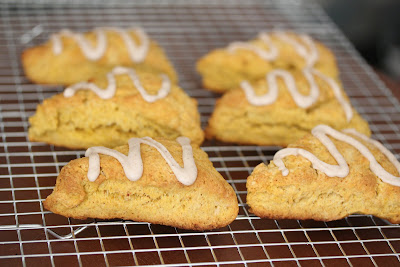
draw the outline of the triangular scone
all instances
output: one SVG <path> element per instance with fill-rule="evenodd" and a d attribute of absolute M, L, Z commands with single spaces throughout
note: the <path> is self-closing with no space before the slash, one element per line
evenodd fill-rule
<path fill-rule="evenodd" d="M 106 155 L 100 154 L 100 174 L 94 182 L 88 181 L 88 171 L 89 161 L 87 157 L 74 160 L 67 164 L 61 171 L 58 177 L 54 191 L 44 202 L 44 208 L 61 215 L 80 219 L 89 218 L 111 219 L 116 218 L 167 225 L 185 229 L 204 230 L 222 227 L 232 222 L 238 214 L 238 203 L 234 190 L 215 169 L 205 153 L 196 145 L 192 145 L 194 160 L 197 170 L 197 177 L 193 184 L 185 185 L 178 181 L 173 171 L 161 154 L 153 147 L 147 144 L 141 144 L 140 148 L 143 165 L 143 174 L 137 181 L 129 181 L 120 163 L 113 157 Z M 165 147 L 180 166 L 185 167 L 182 158 L 182 147 L 178 142 L 165 139 L 154 138 Z M 126 155 L 129 151 L 128 144 L 114 149 Z"/>
<path fill-rule="evenodd" d="M 237 42 L 231 43 L 228 47 L 211 51 L 197 62 L 197 71 L 201 74 L 204 88 L 221 93 L 237 88 L 242 80 L 255 81 L 264 77 L 266 73 L 274 69 L 279 68 L 289 70 L 296 69 L 300 70 L 306 67 L 313 67 L 328 76 L 334 78 L 338 78 L 338 70 L 335 58 L 332 52 L 322 44 L 314 40 L 309 36 L 297 34 L 292 32 L 278 32 L 264 33 L 262 31 L 256 39 L 245 42 Z"/>
<path fill-rule="evenodd" d="M 204 134 L 200 126 L 200 116 L 198 112 L 196 100 L 189 97 L 183 90 L 173 83 L 170 84 L 170 92 L 165 96 L 153 102 L 146 101 L 136 85 L 128 74 L 114 75 L 116 87 L 116 94 L 111 99 L 103 99 L 92 91 L 86 90 L 77 90 L 74 95 L 67 97 L 62 94 L 58 94 L 48 99 L 44 100 L 42 104 L 38 105 L 36 113 L 29 119 L 30 125 L 28 137 L 32 141 L 38 141 L 71 148 L 87 148 L 93 146 L 115 147 L 126 143 L 129 138 L 146 136 L 155 137 L 163 137 L 174 139 L 180 136 L 188 136 L 195 144 L 201 144 L 204 138 Z M 146 95 L 154 96 L 163 88 L 166 77 L 145 72 L 135 71 L 139 82 Z M 103 76 L 96 79 L 91 83 L 101 88 L 106 88 L 111 84 L 110 77 Z M 119 67 L 115 69 L 129 70 L 131 69 Z"/>
<path fill-rule="evenodd" d="M 326 221 L 337 220 L 354 213 L 371 214 L 388 220 L 393 223 L 400 223 L 400 177 L 389 177 L 393 176 L 399 176 L 400 164 L 393 155 L 380 144 L 373 140 L 361 135 L 354 130 L 346 130 L 339 132 L 328 127 L 320 125 L 313 130 L 314 135 L 310 134 L 286 148 L 279 151 L 267 167 L 264 163 L 258 165 L 247 180 L 247 202 L 252 212 L 258 216 L 279 219 L 310 219 Z M 331 152 L 337 149 L 344 159 L 334 158 L 325 145 L 317 138 L 318 136 L 332 141 L 330 148 Z M 324 163 L 332 165 L 338 165 L 338 161 L 349 169 L 331 166 L 329 171 L 325 172 L 320 166 Z M 367 157 L 370 152 L 372 161 L 376 160 L 378 164 L 371 164 Z M 356 147 L 360 147 L 358 143 L 365 147 L 363 155 Z M 310 155 L 318 160 L 314 163 L 307 159 Z M 373 169 L 377 170 L 384 174 L 378 177 Z M 343 136 L 353 138 L 344 142 Z M 297 155 L 292 154 L 297 151 Z"/>
<path fill-rule="evenodd" d="M 94 28 L 93 31 L 83 34 L 68 31 L 64 30 L 54 35 L 44 44 L 34 47 L 26 49 L 22 54 L 22 62 L 25 74 L 32 81 L 36 83 L 47 84 L 56 84 L 69 85 L 90 79 L 99 75 L 103 75 L 108 72 L 116 66 L 122 66 L 133 67 L 136 69 L 150 72 L 167 74 L 173 82 L 177 82 L 177 76 L 175 71 L 161 47 L 154 41 L 149 38 L 142 29 Z M 99 43 L 102 38 L 104 41 L 103 46 Z M 85 47 L 82 49 L 79 44 Z M 87 50 L 87 55 L 83 52 Z"/>
<path fill-rule="evenodd" d="M 369 136 L 370 132 L 367 122 L 352 108 L 348 99 L 339 82 L 325 76 L 315 70 L 306 70 L 289 72 L 281 70 L 274 70 L 261 80 L 247 85 L 249 93 L 245 93 L 244 87 L 227 92 L 217 102 L 216 107 L 210 119 L 206 132 L 207 138 L 215 138 L 222 141 L 247 144 L 287 146 L 309 132 L 314 127 L 319 124 L 327 124 L 336 129 L 353 128 Z M 304 103 L 295 103 L 295 94 L 301 95 L 296 98 L 310 98 Z M 265 103 L 251 103 L 248 94 L 253 94 L 254 101 L 266 100 Z M 308 101 L 312 99 L 311 86 L 315 92 L 315 102 Z M 282 78 L 282 73 L 286 75 L 287 82 Z M 294 92 L 289 91 L 290 86 Z"/>

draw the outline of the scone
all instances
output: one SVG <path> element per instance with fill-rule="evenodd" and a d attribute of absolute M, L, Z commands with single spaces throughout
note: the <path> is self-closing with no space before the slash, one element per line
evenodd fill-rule
<path fill-rule="evenodd" d="M 338 70 L 335 58 L 332 52 L 322 44 L 305 35 L 298 34 L 291 32 L 276 31 L 269 33 L 261 32 L 256 39 L 245 42 L 237 42 L 231 43 L 228 47 L 220 49 L 216 49 L 208 53 L 197 62 L 197 70 L 202 77 L 204 87 L 209 90 L 221 93 L 237 88 L 242 80 L 255 81 L 264 77 L 267 72 L 278 68 L 287 70 L 291 70 L 295 69 L 300 70 L 306 67 L 312 67 L 326 75 L 333 78 L 338 78 Z"/>
<path fill-rule="evenodd" d="M 54 191 L 44 202 L 44 207 L 53 212 L 68 217 L 80 219 L 90 218 L 111 219 L 118 218 L 128 220 L 141 221 L 172 226 L 185 229 L 204 230 L 219 228 L 227 225 L 235 219 L 238 213 L 238 203 L 234 190 L 215 169 L 205 153 L 196 145 L 191 146 L 189 138 L 180 137 L 175 141 L 160 138 L 154 139 L 146 138 L 132 138 L 127 145 L 118 147 L 114 150 L 100 147 L 94 147 L 87 150 L 86 157 L 71 161 L 62 169 L 57 179 Z"/>
<path fill-rule="evenodd" d="M 320 124 L 326 124 L 336 129 L 353 128 L 369 136 L 370 132 L 367 122 L 352 108 L 347 96 L 341 87 L 339 82 L 326 76 L 314 69 L 305 69 L 301 71 L 274 70 L 270 72 L 262 79 L 256 82 L 250 83 L 246 81 L 241 84 L 241 88 L 227 92 L 217 101 L 215 109 L 211 116 L 206 132 L 207 138 L 215 138 L 222 141 L 245 144 L 268 145 L 275 145 L 286 146 L 310 132 L 313 127 Z"/>
<path fill-rule="evenodd" d="M 58 33 L 51 36 L 50 40 L 43 44 L 38 46 L 26 49 L 22 55 L 22 64 L 26 75 L 32 82 L 43 84 L 56 84 L 69 85 L 90 79 L 99 75 L 103 75 L 116 66 L 126 66 L 150 72 L 167 74 L 173 82 L 177 82 L 177 76 L 172 66 L 161 47 L 154 41 L 150 39 L 142 29 L 138 28 L 134 28 L 125 30 L 118 28 L 96 28 L 89 32 L 84 34 L 72 32 L 68 30 L 63 30 Z"/>
<path fill-rule="evenodd" d="M 257 166 L 247 180 L 247 202 L 252 212 L 258 216 L 279 219 L 310 219 L 326 221 L 337 220 L 354 213 L 369 214 L 386 219 L 393 223 L 400 223 L 400 164 L 396 159 L 382 144 L 363 135 L 351 128 L 340 132 L 325 125 L 321 125 L 314 128 L 312 133 L 284 149 L 278 151 L 268 166 L 263 163 Z"/>
<path fill-rule="evenodd" d="M 200 116 L 198 112 L 196 100 L 189 97 L 183 90 L 173 83 L 171 83 L 166 75 L 157 75 L 122 67 L 116 67 L 106 76 L 99 77 L 92 82 L 76 84 L 66 89 L 63 94 L 58 94 L 44 101 L 38 106 L 35 114 L 29 119 L 30 125 L 28 136 L 31 141 L 37 141 L 70 148 L 87 148 L 93 146 L 100 146 L 115 147 L 126 143 L 129 138 L 146 136 L 155 137 L 163 137 L 174 139 L 181 135 L 189 137 L 196 144 L 201 144 L 204 138 L 204 134 L 200 126 Z"/>

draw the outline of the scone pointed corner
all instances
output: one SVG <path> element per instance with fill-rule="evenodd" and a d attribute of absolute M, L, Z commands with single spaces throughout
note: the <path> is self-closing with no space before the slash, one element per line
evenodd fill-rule
<path fill-rule="evenodd" d="M 161 154 L 152 146 L 144 144 L 139 147 L 143 163 L 143 174 L 136 182 L 128 179 L 121 164 L 114 157 L 100 154 L 100 174 L 96 180 L 92 182 L 88 180 L 89 158 L 82 158 L 72 161 L 63 168 L 58 176 L 56 186 L 53 192 L 44 202 L 45 208 L 55 213 L 68 217 L 78 218 L 121 219 L 147 222 L 166 225 L 191 230 L 209 230 L 223 227 L 231 223 L 237 216 L 239 210 L 237 197 L 233 189 L 213 167 L 206 154 L 196 145 L 192 146 L 194 159 L 197 169 L 197 177 L 193 184 L 187 186 L 178 181 L 174 173 Z M 164 139 L 155 138 L 155 140 L 164 146 L 171 154 L 174 159 L 182 166 L 182 148 L 177 142 Z M 125 145 L 115 149 L 120 153 L 127 155 L 129 148 Z"/>

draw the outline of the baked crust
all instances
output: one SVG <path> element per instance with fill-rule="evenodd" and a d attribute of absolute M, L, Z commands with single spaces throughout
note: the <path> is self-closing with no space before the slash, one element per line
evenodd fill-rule
<path fill-rule="evenodd" d="M 326 81 L 316 76 L 315 81 L 319 88 L 320 93 L 316 102 L 308 108 L 305 109 L 298 106 L 295 102 L 286 85 L 282 79 L 278 79 L 278 96 L 276 101 L 270 105 L 260 106 L 255 106 L 250 104 L 247 99 L 244 91 L 240 88 L 227 92 L 217 101 L 216 106 L 210 118 L 205 132 L 208 139 L 214 138 L 226 142 L 245 144 L 268 145 L 274 145 L 287 146 L 311 131 L 311 129 L 320 124 L 326 124 L 336 129 L 353 128 L 368 136 L 370 135 L 370 130 L 367 122 L 352 107 L 353 115 L 351 120 L 347 121 L 345 112 L 336 98 L 332 89 Z M 310 91 L 309 83 L 301 71 L 293 71 L 292 73 L 297 87 L 302 95 L 308 95 Z M 257 95 L 262 95 L 268 92 L 268 84 L 265 78 L 251 84 Z M 344 91 L 340 86 L 341 93 L 346 101 L 349 101 Z"/>
<path fill-rule="evenodd" d="M 162 224 L 185 229 L 206 230 L 223 227 L 232 222 L 238 214 L 238 202 L 234 190 L 215 169 L 205 153 L 196 145 L 192 145 L 195 162 L 198 172 L 196 181 L 191 186 L 185 186 L 178 181 L 171 169 L 159 152 L 154 148 L 145 144 L 141 144 L 141 153 L 144 167 L 142 177 L 134 182 L 127 179 L 120 163 L 113 157 L 100 154 L 101 171 L 99 177 L 94 182 L 90 182 L 87 177 L 89 159 L 85 157 L 71 161 L 61 171 L 57 179 L 54 191 L 43 203 L 45 208 L 55 213 L 68 217 L 80 219 L 90 218 L 111 219 L 116 218 Z M 182 166 L 182 147 L 175 141 L 160 138 L 154 139 L 165 146 L 177 162 Z M 129 148 L 127 144 L 115 149 L 127 156 Z"/>
<path fill-rule="evenodd" d="M 177 85 L 171 84 L 171 91 L 166 97 L 151 103 L 145 101 L 127 74 L 116 75 L 116 94 L 111 99 L 102 99 L 90 90 L 79 90 L 71 97 L 64 97 L 62 93 L 44 100 L 42 104 L 38 105 L 36 113 L 29 119 L 30 125 L 28 136 L 30 141 L 38 141 L 70 148 L 88 148 L 92 146 L 98 146 L 115 147 L 126 143 L 130 137 L 165 137 L 173 140 L 179 136 L 187 136 L 196 144 L 201 144 L 204 138 L 204 134 L 200 126 L 200 116 L 198 112 L 196 100 L 191 98 Z M 149 94 L 156 94 L 162 85 L 162 76 L 136 71 L 142 85 Z M 92 81 L 101 88 L 106 88 L 108 84 L 107 78 L 103 76 Z"/>
<path fill-rule="evenodd" d="M 304 58 L 300 56 L 292 46 L 278 38 L 276 34 L 272 32 L 269 35 L 272 42 L 279 50 L 278 57 L 274 60 L 269 61 L 262 58 L 252 51 L 244 49 L 238 49 L 232 53 L 226 48 L 222 48 L 213 50 L 198 60 L 196 67 L 202 77 L 203 87 L 214 92 L 222 93 L 237 88 L 242 80 L 247 80 L 251 82 L 261 79 L 270 71 L 276 68 L 290 70 L 296 69 L 300 70 L 306 68 L 306 63 Z M 321 43 L 314 40 L 319 55 L 318 59 L 313 67 L 322 73 L 329 77 L 336 78 L 339 76 L 335 58 L 332 52 L 325 46 Z M 246 42 L 268 51 L 268 47 L 258 38 Z M 291 32 L 284 33 L 302 43 L 298 34 Z"/>
<path fill-rule="evenodd" d="M 282 160 L 290 173 L 285 177 L 272 160 L 268 166 L 263 163 L 259 164 L 248 178 L 246 187 L 248 191 L 247 202 L 253 213 L 260 217 L 279 219 L 310 219 L 324 221 L 339 220 L 353 213 L 370 214 L 383 218 L 393 223 L 400 223 L 400 203 L 399 198 L 400 188 L 384 182 L 370 170 L 370 163 L 359 151 L 349 144 L 330 138 L 344 157 L 350 169 L 349 175 L 343 178 L 335 177 L 329 177 L 324 173 L 312 167 L 311 162 L 301 156 L 287 156 Z M 300 140 L 289 146 L 304 149 L 312 153 L 320 160 L 329 164 L 337 164 L 333 157 L 317 138 L 310 134 L 305 136 Z M 383 153 L 374 146 L 353 135 L 348 134 L 366 146 L 385 170 L 395 176 L 399 175 L 396 169 Z"/>
<path fill-rule="evenodd" d="M 32 82 L 40 84 L 55 84 L 68 85 L 87 80 L 94 77 L 103 75 L 109 72 L 116 66 L 134 67 L 135 69 L 155 73 L 164 73 L 168 75 L 173 82 L 177 82 L 177 75 L 172 65 L 165 54 L 162 48 L 154 41 L 150 40 L 148 52 L 146 57 L 143 62 L 137 63 L 132 62 L 125 44 L 122 38 L 118 33 L 106 29 L 107 48 L 103 56 L 98 60 L 93 61 L 86 58 L 82 52 L 78 44 L 73 38 L 66 36 L 61 37 L 63 49 L 61 54 L 55 55 L 52 48 L 52 41 L 50 40 L 41 45 L 26 49 L 22 54 L 21 58 L 25 74 Z M 96 42 L 96 36 L 94 32 L 89 32 L 84 34 L 85 38 L 95 44 Z M 129 35 L 137 42 L 141 42 L 134 31 L 129 31 Z"/>

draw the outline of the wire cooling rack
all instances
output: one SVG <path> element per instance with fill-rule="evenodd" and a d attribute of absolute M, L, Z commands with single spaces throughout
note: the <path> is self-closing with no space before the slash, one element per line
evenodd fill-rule
<path fill-rule="evenodd" d="M 207 232 L 191 232 L 164 226 L 128 221 L 73 220 L 56 215 L 43 209 L 42 202 L 51 192 L 60 169 L 70 160 L 83 156 L 83 151 L 73 151 L 38 143 L 32 143 L 27 140 L 28 118 L 33 114 L 38 103 L 51 96 L 62 91 L 61 87 L 48 87 L 29 83 L 21 69 L 20 54 L 25 48 L 44 42 L 50 34 L 64 28 L 82 31 L 98 26 L 141 26 L 164 47 L 179 73 L 181 86 L 193 97 L 198 99 L 203 127 L 211 113 L 217 96 L 201 88 L 199 76 L 195 73 L 194 64 L 197 59 L 213 48 L 224 46 L 231 41 L 251 39 L 258 31 L 276 28 L 290 29 L 310 34 L 330 47 L 337 57 L 344 86 L 354 106 L 369 123 L 375 137 L 399 157 L 400 149 L 400 114 L 399 103 L 365 63 L 317 5 L 308 1 L 190 1 L 171 1 L 123 2 L 102 2 L 92 5 L 79 2 L 48 2 L 2 3 L 0 9 L 0 109 L 0 266 L 110 266 L 119 265 L 226 266 L 234 264 L 239 266 L 300 265 L 309 266 L 348 265 L 353 266 L 400 265 L 400 227 L 371 216 L 354 215 L 342 220 L 330 222 L 261 219 L 250 213 L 246 204 L 246 178 L 257 164 L 270 161 L 278 147 L 238 146 L 206 141 L 203 147 L 217 169 L 235 189 L 240 203 L 240 214 L 232 224 L 224 228 Z"/>

